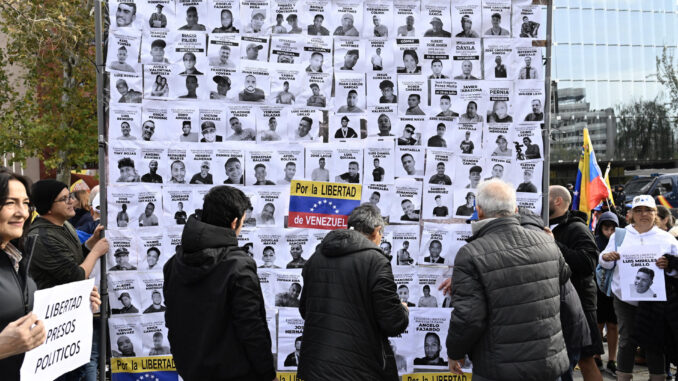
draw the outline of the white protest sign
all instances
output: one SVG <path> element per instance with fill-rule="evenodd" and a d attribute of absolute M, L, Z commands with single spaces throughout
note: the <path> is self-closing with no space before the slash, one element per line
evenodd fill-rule
<path fill-rule="evenodd" d="M 47 333 L 45 343 L 38 347 L 26 353 L 20 373 L 21 379 L 27 381 L 34 380 L 38 381 L 52 380 L 69 371 L 89 362 L 92 344 L 92 313 L 90 307 L 89 297 L 94 285 L 94 278 L 81 281 L 70 283 L 35 292 L 33 312 L 43 321 Z"/>
<path fill-rule="evenodd" d="M 627 247 L 620 248 L 620 261 L 618 261 L 622 296 L 622 301 L 666 301 L 666 291 L 664 275 L 664 271 L 656 266 L 656 261 L 662 254 L 661 246 L 657 245 L 636 245 Z"/>

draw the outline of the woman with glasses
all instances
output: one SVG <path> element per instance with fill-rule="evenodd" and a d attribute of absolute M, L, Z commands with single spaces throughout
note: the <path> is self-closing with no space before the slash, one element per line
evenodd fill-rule
<path fill-rule="evenodd" d="M 44 324 L 31 311 L 33 307 L 33 294 L 37 287 L 28 270 L 31 259 L 31 244 L 24 239 L 30 223 L 31 208 L 29 199 L 30 182 L 25 177 L 0 169 L 0 306 L 0 374 L 3 380 L 10 381 L 19 380 L 24 353 L 40 345 L 45 341 L 46 335 Z M 100 302 L 96 288 L 92 293 L 90 299 L 93 309 L 98 309 Z M 66 202 L 71 202 L 69 197 Z"/>
<path fill-rule="evenodd" d="M 667 269 L 669 262 L 664 254 L 674 259 L 678 253 L 678 242 L 670 235 L 655 225 L 657 210 L 656 204 L 652 196 L 643 195 L 634 197 L 631 211 L 633 223 L 625 228 L 626 232 L 622 242 L 618 245 L 615 235 L 619 234 L 620 230 L 616 230 L 609 238 L 608 244 L 599 257 L 599 262 L 602 267 L 613 270 L 611 290 L 614 295 L 613 303 L 618 322 L 619 332 L 619 347 L 617 355 L 617 380 L 631 380 L 633 371 L 635 351 L 639 344 L 645 348 L 645 356 L 650 373 L 650 381 L 664 380 L 665 375 L 663 347 L 664 337 L 657 337 L 657 333 L 661 331 L 660 335 L 664 336 L 663 328 L 667 323 L 662 314 L 653 313 L 653 316 L 647 318 L 654 322 L 645 322 L 646 319 L 641 317 L 644 311 L 651 310 L 663 311 L 667 302 L 640 302 L 644 305 L 639 309 L 639 301 L 623 301 L 621 288 L 628 286 L 621 283 L 619 266 L 620 254 L 627 247 L 652 245 L 659 249 L 656 265 L 661 269 Z M 664 276 L 664 272 L 670 277 L 675 277 L 676 271 L 665 270 L 653 276 Z M 640 282 L 645 275 L 636 275 L 636 284 Z M 669 289 L 669 303 L 672 302 L 671 293 Z"/>

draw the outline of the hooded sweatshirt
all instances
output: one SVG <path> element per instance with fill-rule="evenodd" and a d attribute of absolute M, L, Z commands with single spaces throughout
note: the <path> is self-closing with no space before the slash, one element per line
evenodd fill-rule
<path fill-rule="evenodd" d="M 619 228 L 619 220 L 616 214 L 609 211 L 602 213 L 596 224 L 594 235 L 598 250 L 604 250 L 607 245 L 610 239 L 603 234 L 602 233 L 602 228 L 603 222 L 608 221 L 614 222 L 615 226 Z"/>
<path fill-rule="evenodd" d="M 204 223 L 191 216 L 183 231 L 181 245 L 177 247 L 177 252 L 164 266 L 164 284 L 163 289 L 166 307 L 165 317 L 171 349 L 178 372 L 184 380 L 217 381 L 235 380 L 242 381 L 270 381 L 276 376 L 271 349 L 271 339 L 267 324 L 263 297 L 254 260 L 239 247 L 235 231 Z"/>

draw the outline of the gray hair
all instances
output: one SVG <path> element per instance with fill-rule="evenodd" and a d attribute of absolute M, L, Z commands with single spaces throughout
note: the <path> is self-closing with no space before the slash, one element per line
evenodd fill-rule
<path fill-rule="evenodd" d="M 506 182 L 498 179 L 492 179 L 481 183 L 477 189 L 476 200 L 477 206 L 482 209 L 486 217 L 499 217 L 514 215 L 517 207 L 516 194 L 512 186 Z"/>
<path fill-rule="evenodd" d="M 347 223 L 348 227 L 366 235 L 372 234 L 377 227 L 385 225 L 378 208 L 371 204 L 364 204 L 355 208 L 348 217 Z"/>

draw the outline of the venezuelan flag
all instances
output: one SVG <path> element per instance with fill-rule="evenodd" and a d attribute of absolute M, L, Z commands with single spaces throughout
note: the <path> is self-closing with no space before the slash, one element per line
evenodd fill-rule
<path fill-rule="evenodd" d="M 609 174 L 611 167 L 611 163 L 610 165 L 609 161 L 605 172 L 604 180 L 606 185 L 608 189 L 608 198 L 614 207 L 615 205 L 614 200 L 613 196 L 609 179 Z"/>
<path fill-rule="evenodd" d="M 583 134 L 584 140 L 579 162 L 579 166 L 574 193 L 574 198 L 572 204 L 572 209 L 583 211 L 588 215 L 593 208 L 608 197 L 609 190 L 603 178 L 601 170 L 597 163 L 596 158 L 589 134 L 588 129 L 584 127 Z"/>

